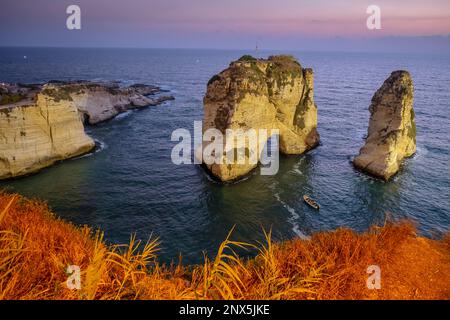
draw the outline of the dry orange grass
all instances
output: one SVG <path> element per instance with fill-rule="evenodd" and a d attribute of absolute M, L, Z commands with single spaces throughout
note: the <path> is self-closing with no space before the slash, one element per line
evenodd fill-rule
<path fill-rule="evenodd" d="M 414 227 L 409 223 L 389 224 L 383 227 L 375 227 L 361 235 L 346 229 L 315 234 L 310 241 L 298 239 L 278 244 L 271 243 L 271 233 L 266 233 L 266 243 L 253 245 L 231 240 L 231 232 L 219 248 L 214 260 L 206 257 L 203 265 L 195 266 L 172 265 L 168 267 L 157 262 L 158 241 L 152 238 L 146 243 L 141 243 L 132 236 L 128 245 L 107 247 L 100 232 L 94 232 L 87 227 L 77 227 L 54 216 L 43 203 L 0 192 L 0 299 L 450 299 L 450 234 L 441 241 L 427 239 L 416 236 Z M 382 290 L 369 290 L 366 286 L 368 265 L 377 265 L 381 267 Z M 71 290 L 66 287 L 67 276 L 66 271 L 68 265 L 78 265 L 81 269 L 81 290 Z M 233 250 L 239 247 L 258 251 L 255 259 L 242 259 Z"/>

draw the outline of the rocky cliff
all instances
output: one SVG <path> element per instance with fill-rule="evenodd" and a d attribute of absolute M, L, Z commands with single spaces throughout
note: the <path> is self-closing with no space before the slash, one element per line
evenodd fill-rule
<path fill-rule="evenodd" d="M 286 154 L 301 154 L 315 147 L 319 142 L 319 135 L 317 131 L 317 108 L 314 102 L 313 70 L 304 68 L 291 56 L 273 56 L 266 59 L 256 59 L 250 56 L 243 56 L 242 58 L 230 64 L 229 68 L 216 75 L 209 81 L 204 99 L 204 110 L 203 131 L 214 128 L 224 133 L 229 129 L 246 131 L 250 129 L 266 129 L 270 131 L 274 129 L 279 130 L 279 150 Z M 258 165 L 249 161 L 250 155 L 255 155 L 259 159 L 267 139 L 261 139 L 258 135 L 258 143 L 256 148 L 246 144 L 245 151 L 246 162 L 241 164 L 233 163 L 227 163 L 226 159 L 210 164 L 206 164 L 209 170 L 218 178 L 223 181 L 236 179 L 246 174 Z M 225 153 L 231 150 L 225 138 L 223 154 L 218 157 L 226 158 Z M 209 146 L 207 141 L 203 146 L 204 150 Z"/>
<path fill-rule="evenodd" d="M 94 141 L 85 134 L 83 125 L 78 110 L 73 102 L 63 101 L 58 101 L 44 94 L 38 93 L 33 101 L 27 99 L 20 101 L 20 105 L 12 105 L 0 106 L 0 179 L 16 177 L 34 172 L 51 165 L 57 161 L 80 155 L 90 151 L 95 145 Z"/>
<path fill-rule="evenodd" d="M 85 81 L 69 82 L 52 81 L 46 84 L 29 85 L 0 83 L 0 179 L 15 177 L 31 173 L 48 166 L 57 161 L 73 157 L 90 151 L 95 145 L 93 140 L 85 134 L 83 123 L 95 124 L 112 118 L 118 114 L 134 108 L 160 104 L 164 101 L 174 99 L 170 96 L 160 96 L 155 94 L 162 92 L 158 87 L 139 84 L 123 88 L 116 83 L 97 83 Z"/>
<path fill-rule="evenodd" d="M 410 74 L 406 71 L 395 71 L 391 75 L 374 95 L 369 110 L 371 114 L 366 142 L 359 154 L 354 160 L 355 167 L 369 174 L 388 181 L 392 176 L 398 172 L 404 158 L 412 156 L 416 151 L 416 134 L 415 115 L 413 107 L 413 97 L 414 93 L 413 84 Z"/>
<path fill-rule="evenodd" d="M 47 84 L 43 90 L 44 93 L 55 98 L 57 100 L 65 100 L 72 101 L 84 116 L 86 122 L 90 124 L 96 124 L 110 119 L 127 110 L 142 107 L 158 105 L 165 101 L 175 99 L 171 96 L 155 96 L 155 94 L 160 93 L 162 90 L 154 86 L 138 84 L 123 88 L 119 87 L 118 83 L 98 83 L 82 81 L 80 82 L 69 82 L 71 83 L 58 82 Z"/>

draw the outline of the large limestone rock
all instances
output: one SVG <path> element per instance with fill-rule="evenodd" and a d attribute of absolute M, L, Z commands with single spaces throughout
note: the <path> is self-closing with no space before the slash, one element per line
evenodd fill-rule
<path fill-rule="evenodd" d="M 90 124 L 96 124 L 113 118 L 119 114 L 131 109 L 158 105 L 168 100 L 173 100 L 175 97 L 168 95 L 159 95 L 163 90 L 155 86 L 141 84 L 137 84 L 126 87 L 120 87 L 117 82 L 107 82 L 73 81 L 69 82 L 59 81 L 52 81 L 43 85 L 37 84 L 32 85 L 0 83 L 0 106 L 11 104 L 17 106 L 26 105 L 34 101 L 37 94 L 41 93 L 52 98 L 58 102 L 72 102 L 83 115 L 83 120 Z"/>
<path fill-rule="evenodd" d="M 84 127 L 78 110 L 72 101 L 56 100 L 47 95 L 39 93 L 35 97 L 35 101 L 22 102 L 18 105 L 0 106 L 0 179 L 16 177 L 34 172 L 51 165 L 57 161 L 77 156 L 88 152 L 95 147 L 95 143 L 84 131 Z"/>
<path fill-rule="evenodd" d="M 391 75 L 374 95 L 369 109 L 371 114 L 366 142 L 359 154 L 354 160 L 354 165 L 359 169 L 369 174 L 385 180 L 389 180 L 394 175 L 398 172 L 404 158 L 412 156 L 416 151 L 416 133 L 415 116 L 413 106 L 413 93 L 414 95 L 413 83 L 410 74 L 406 71 L 395 71 Z"/>
<path fill-rule="evenodd" d="M 159 104 L 167 100 L 172 100 L 173 96 L 163 96 L 155 95 L 163 91 L 157 87 L 139 84 L 121 88 L 116 82 L 98 83 L 86 81 L 66 82 L 52 81 L 46 84 L 14 84 L 0 83 L 0 179 L 15 177 L 31 173 L 51 165 L 57 161 L 77 156 L 90 151 L 95 147 L 95 143 L 84 131 L 84 122 L 94 124 L 111 119 L 120 113 L 130 109 Z"/>
<path fill-rule="evenodd" d="M 317 146 L 319 142 L 319 135 L 317 131 L 317 108 L 314 102 L 313 70 L 309 69 L 303 69 L 295 59 L 289 56 L 272 56 L 267 59 L 256 59 L 250 56 L 244 56 L 237 61 L 232 62 L 228 68 L 212 78 L 208 84 L 207 91 L 204 100 L 204 109 L 203 132 L 213 128 L 225 133 L 227 129 L 241 130 L 256 129 L 279 130 L 279 150 L 286 154 L 301 154 Z M 258 165 L 248 160 L 244 164 L 228 163 L 224 160 L 211 164 L 206 164 L 207 168 L 218 178 L 223 181 L 233 180 L 243 176 Z M 257 148 L 245 147 L 245 156 L 247 160 L 254 154 L 259 159 L 267 139 L 261 139 L 258 143 Z M 225 139 L 222 158 L 232 148 L 228 144 L 229 140 Z M 204 151 L 208 146 L 209 142 L 203 143 Z"/>
<path fill-rule="evenodd" d="M 172 100 L 173 96 L 157 96 L 162 90 L 153 86 L 138 84 L 123 88 L 116 83 L 98 83 L 86 81 L 66 82 L 52 81 L 46 84 L 33 84 L 29 85 L 0 83 L 0 179 L 15 177 L 31 173 L 51 165 L 57 161 L 77 156 L 90 151 L 95 147 L 94 141 L 85 133 L 83 122 L 94 124 L 111 119 L 120 113 L 130 109 L 159 104 L 167 100 Z"/>

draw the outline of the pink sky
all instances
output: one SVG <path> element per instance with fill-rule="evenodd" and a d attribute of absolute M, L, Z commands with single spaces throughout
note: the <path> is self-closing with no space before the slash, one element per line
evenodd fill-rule
<path fill-rule="evenodd" d="M 264 33 L 272 35 L 298 34 L 312 36 L 371 36 L 402 35 L 415 36 L 446 35 L 450 34 L 450 0 L 444 0 L 377 0 L 373 1 L 349 0 L 334 0 L 330 1 L 318 0 L 279 0 L 275 1 L 255 0 L 229 0 L 225 1 L 209 0 L 131 0 L 113 3 L 107 0 L 95 0 L 91 16 L 97 23 L 119 23 L 125 25 L 144 27 L 155 27 L 159 29 L 201 31 L 224 31 L 228 30 L 249 33 Z M 364 26 L 367 18 L 366 9 L 371 4 L 377 5 L 381 8 L 382 20 L 382 30 L 376 32 L 371 32 Z"/>
<path fill-rule="evenodd" d="M 89 46 L 97 44 L 103 46 L 166 46 L 207 47 L 211 44 L 221 44 L 225 47 L 235 47 L 247 42 L 254 43 L 256 38 L 273 44 L 281 39 L 312 38 L 316 40 L 340 37 L 353 39 L 358 38 L 379 38 L 389 36 L 425 36 L 450 35 L 450 0 L 373 0 L 369 1 L 361 0 L 219 0 L 125 0 L 121 1 L 101 0 L 2 0 L 0 15 L 0 36 L 5 44 L 14 45 L 55 45 L 71 43 L 72 45 Z M 72 3 L 80 6 L 82 11 L 82 31 L 69 32 L 65 27 L 65 8 Z M 373 3 L 381 8 L 382 30 L 369 31 L 366 27 L 366 8 Z"/>

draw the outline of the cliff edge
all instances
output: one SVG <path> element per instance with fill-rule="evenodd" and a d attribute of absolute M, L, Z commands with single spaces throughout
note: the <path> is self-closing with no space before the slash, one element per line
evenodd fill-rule
<path fill-rule="evenodd" d="M 84 131 L 84 127 L 79 113 L 73 101 L 57 100 L 43 93 L 37 93 L 31 101 L 26 97 L 22 100 L 9 105 L 0 106 L 0 179 L 16 177 L 35 172 L 58 161 L 87 153 L 95 147 L 94 141 Z"/>
<path fill-rule="evenodd" d="M 90 152 L 95 146 L 94 140 L 84 132 L 84 123 L 94 124 L 111 119 L 117 115 L 130 109 L 160 104 L 165 101 L 175 99 L 171 96 L 155 95 L 163 91 L 155 86 L 137 84 L 127 87 L 121 87 L 116 82 L 99 83 L 87 81 L 75 81 L 69 82 L 55 81 L 44 84 L 16 84 L 0 83 L 0 179 L 12 178 L 35 172 L 56 162 Z"/>

